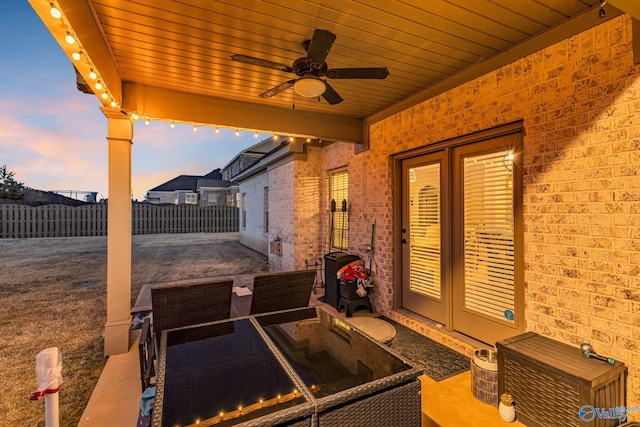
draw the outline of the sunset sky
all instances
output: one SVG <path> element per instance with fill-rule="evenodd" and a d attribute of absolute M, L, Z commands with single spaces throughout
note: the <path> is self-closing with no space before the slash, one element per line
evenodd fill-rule
<path fill-rule="evenodd" d="M 95 96 L 82 93 L 77 90 L 73 66 L 26 0 L 11 0 L 5 4 L 0 19 L 0 50 L 3 58 L 0 68 L 0 165 L 15 173 L 15 179 L 29 187 L 42 190 L 98 191 L 104 198 L 108 198 L 107 171 L 107 119 L 99 109 L 100 103 Z M 134 199 L 143 201 L 146 191 L 179 175 L 203 175 L 226 164 L 240 151 L 269 136 L 260 134 L 257 140 L 252 133 L 242 132 L 238 138 L 228 128 L 215 135 L 213 128 L 202 128 L 196 133 L 188 125 L 178 125 L 172 130 L 167 122 L 153 122 L 147 127 L 140 121 L 135 124 L 132 152 L 132 190 Z"/>

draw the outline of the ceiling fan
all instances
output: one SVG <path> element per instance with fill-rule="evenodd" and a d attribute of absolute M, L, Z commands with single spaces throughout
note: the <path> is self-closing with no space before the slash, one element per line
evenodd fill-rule
<path fill-rule="evenodd" d="M 267 98 L 274 96 L 287 89 L 293 87 L 298 94 L 304 97 L 316 97 L 321 96 L 331 105 L 341 103 L 343 99 L 323 77 L 330 79 L 385 79 L 389 73 L 387 68 L 341 68 L 329 69 L 325 60 L 337 36 L 327 30 L 315 29 L 312 40 L 305 40 L 302 44 L 308 55 L 294 60 L 291 66 L 249 56 L 238 54 L 231 55 L 231 59 L 236 61 L 296 74 L 298 78 L 287 81 L 260 94 L 260 97 Z"/>

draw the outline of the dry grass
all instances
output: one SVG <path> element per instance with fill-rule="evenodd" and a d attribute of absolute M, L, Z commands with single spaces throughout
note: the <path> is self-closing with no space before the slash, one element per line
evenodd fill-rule
<path fill-rule="evenodd" d="M 63 365 L 63 382 L 60 394 L 60 426 L 76 426 L 105 364 L 102 336 L 106 319 L 106 237 L 81 237 L 77 238 L 0 239 L 0 383 L 4 389 L 0 402 L 0 427 L 29 426 L 44 426 L 44 401 L 29 401 L 30 394 L 37 387 L 35 375 L 35 355 L 42 349 L 55 346 L 61 350 Z M 221 234 L 150 235 L 134 236 L 132 248 L 132 304 L 144 283 L 267 271 L 268 265 L 266 257 L 240 245 L 234 232 Z M 82 287 L 84 283 L 96 283 L 92 286 Z"/>

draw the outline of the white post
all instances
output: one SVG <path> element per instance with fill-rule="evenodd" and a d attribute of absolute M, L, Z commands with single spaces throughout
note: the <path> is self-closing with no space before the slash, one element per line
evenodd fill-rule
<path fill-rule="evenodd" d="M 36 356 L 36 374 L 38 385 L 38 389 L 31 396 L 31 400 L 37 400 L 41 397 L 45 396 L 45 415 L 46 427 L 59 427 L 59 397 L 58 393 L 62 379 L 61 373 L 62 369 L 62 361 L 61 355 L 57 347 L 53 347 L 40 351 Z"/>
<path fill-rule="evenodd" d="M 46 427 L 59 427 L 59 395 L 58 391 L 53 393 L 49 393 L 45 395 L 45 423 Z"/>

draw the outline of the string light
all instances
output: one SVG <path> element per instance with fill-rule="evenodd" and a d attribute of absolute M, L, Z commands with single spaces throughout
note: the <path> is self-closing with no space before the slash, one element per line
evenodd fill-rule
<path fill-rule="evenodd" d="M 95 88 L 98 90 L 101 90 L 103 87 L 102 83 L 99 81 L 95 84 Z"/>
<path fill-rule="evenodd" d="M 50 11 L 51 16 L 56 19 L 60 19 L 62 16 L 62 15 L 61 11 L 54 6 L 53 3 L 50 3 L 51 8 Z"/>
<path fill-rule="evenodd" d="M 106 91 L 101 94 L 102 99 L 106 99 L 105 100 L 109 98 L 109 96 L 107 92 Z"/>
<path fill-rule="evenodd" d="M 199 132 L 201 126 L 207 127 L 214 126 L 215 133 L 220 133 L 220 127 L 212 125 L 199 123 L 188 123 L 161 118 L 155 118 L 147 116 L 143 117 L 145 126 L 150 126 L 151 120 L 155 120 L 169 122 L 169 127 L 172 129 L 176 128 L 176 124 L 183 124 L 192 126 L 192 130 L 194 133 Z M 286 136 L 286 141 L 291 143 L 295 142 L 298 137 L 293 135 Z M 321 144 L 321 139 L 315 139 L 311 137 L 299 137 L 309 142 L 316 141 Z M 135 121 L 141 118 L 136 112 L 131 112 L 131 120 Z M 277 142 L 280 138 L 285 136 L 273 134 L 272 139 Z M 241 129 L 234 129 L 235 136 L 241 136 L 241 131 Z M 110 97 L 112 107 L 117 107 L 118 105 L 114 99 Z M 244 129 L 242 131 L 254 131 L 254 137 L 259 137 L 260 133 L 256 131 Z M 108 90 L 99 95 L 105 99 L 108 95 Z"/>
<path fill-rule="evenodd" d="M 604 8 L 604 7 L 607 3 L 606 1 L 600 0 L 600 3 L 599 18 L 603 19 L 606 15 L 606 12 Z"/>
<path fill-rule="evenodd" d="M 71 53 L 73 54 L 71 55 L 74 60 L 79 61 L 81 58 L 81 53 L 79 52 L 73 52 L 75 53 Z"/>
<path fill-rule="evenodd" d="M 116 108 L 117 106 L 117 105 L 116 101 L 112 99 L 110 105 L 112 108 Z"/>
<path fill-rule="evenodd" d="M 93 80 L 96 80 L 98 76 L 97 75 L 93 69 L 91 69 L 89 73 L 89 78 Z"/>
<path fill-rule="evenodd" d="M 70 33 L 66 33 L 68 34 L 65 37 L 65 41 L 69 44 L 71 45 L 75 43 L 76 41 L 75 37 Z"/>

